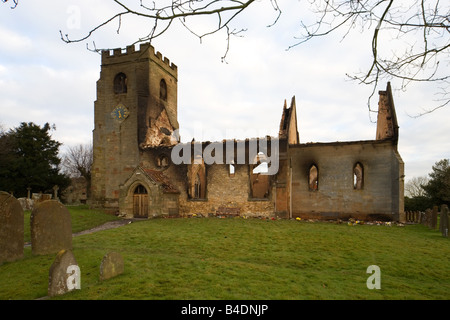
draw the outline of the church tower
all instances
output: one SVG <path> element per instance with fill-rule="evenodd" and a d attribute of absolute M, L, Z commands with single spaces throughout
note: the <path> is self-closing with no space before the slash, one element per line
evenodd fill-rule
<path fill-rule="evenodd" d="M 93 155 L 94 159 L 92 170 L 92 204 L 113 211 L 117 211 L 119 207 L 120 186 L 124 183 L 141 163 L 144 149 L 162 146 L 172 146 L 179 142 L 174 134 L 179 127 L 177 119 L 177 67 L 153 48 L 150 43 L 140 45 L 138 50 L 133 45 L 123 49 L 106 50 L 102 52 L 100 78 L 97 82 L 97 99 L 94 105 Z"/>

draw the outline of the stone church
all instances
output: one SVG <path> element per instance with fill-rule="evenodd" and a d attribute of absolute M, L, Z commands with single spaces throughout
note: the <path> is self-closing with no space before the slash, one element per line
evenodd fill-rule
<path fill-rule="evenodd" d="M 206 216 L 231 215 L 267 217 L 328 219 L 399 220 L 404 211 L 404 164 L 397 148 L 399 132 L 390 84 L 379 95 L 379 107 L 375 140 L 320 143 L 301 143 L 298 131 L 295 98 L 280 108 L 281 119 L 278 137 L 250 137 L 244 140 L 226 140 L 218 142 L 199 142 L 181 143 L 178 132 L 177 109 L 177 66 L 164 57 L 149 44 L 141 44 L 138 48 L 134 46 L 102 52 L 100 78 L 97 83 L 97 99 L 95 103 L 95 125 L 93 133 L 94 160 L 92 170 L 92 205 L 127 217 L 143 218 L 200 215 Z"/>

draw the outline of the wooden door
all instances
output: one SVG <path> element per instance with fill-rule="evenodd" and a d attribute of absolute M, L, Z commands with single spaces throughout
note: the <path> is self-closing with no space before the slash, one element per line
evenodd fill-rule
<path fill-rule="evenodd" d="M 147 218 L 148 216 L 148 195 L 147 191 L 144 186 L 140 185 L 139 185 L 135 190 L 133 197 L 133 216 L 136 218 Z"/>

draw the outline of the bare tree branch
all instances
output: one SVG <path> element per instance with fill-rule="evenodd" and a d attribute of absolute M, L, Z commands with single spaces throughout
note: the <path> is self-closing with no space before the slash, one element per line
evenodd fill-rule
<path fill-rule="evenodd" d="M 153 26 L 145 36 L 138 38 L 134 44 L 151 41 L 165 33 L 174 21 L 180 21 L 184 27 L 201 40 L 205 37 L 223 30 L 227 33 L 227 48 L 221 61 L 224 61 L 229 49 L 230 40 L 231 36 L 235 36 L 246 30 L 242 29 L 231 28 L 230 24 L 238 15 L 256 0 L 249 0 L 244 1 L 236 0 L 173 0 L 168 4 L 158 4 L 153 0 L 149 6 L 150 1 L 140 0 L 139 5 L 125 4 L 125 1 L 117 0 L 112 1 L 120 7 L 120 11 L 88 31 L 84 37 L 74 39 L 65 34 L 60 30 L 61 39 L 67 43 L 72 43 L 85 41 L 92 36 L 95 32 L 118 19 L 118 26 L 117 33 L 119 33 L 122 23 L 122 18 L 126 16 L 133 16 L 145 18 L 153 21 Z M 210 30 L 197 33 L 187 24 L 187 19 L 194 16 L 212 16 L 217 18 L 217 25 Z M 275 9 L 280 11 L 276 0 L 271 0 L 272 5 Z M 102 51 L 95 48 L 93 51 Z"/>
<path fill-rule="evenodd" d="M 14 6 L 11 7 L 11 9 L 13 9 L 17 7 L 18 3 L 19 0 L 14 0 L 12 1 L 14 5 Z M 4 3 L 8 2 L 8 0 L 0 0 Z"/>
<path fill-rule="evenodd" d="M 317 21 L 310 25 L 302 24 L 302 30 L 306 32 L 289 49 L 318 37 L 326 36 L 348 27 L 344 37 L 348 35 L 349 30 L 357 25 L 369 29 L 374 28 L 371 45 L 372 59 L 368 70 L 359 74 L 347 75 L 352 79 L 364 84 L 372 85 L 373 89 L 368 101 L 369 112 L 375 112 L 370 106 L 370 101 L 380 81 L 398 79 L 401 83 L 401 89 L 405 90 L 408 85 L 414 82 L 432 82 L 440 85 L 439 98 L 435 100 L 438 106 L 428 107 L 426 111 L 418 116 L 431 112 L 449 104 L 449 95 L 450 89 L 449 82 L 450 76 L 447 69 L 450 55 L 450 6 L 442 4 L 439 0 L 394 1 L 390 0 L 316 0 L 311 2 L 316 7 Z"/>

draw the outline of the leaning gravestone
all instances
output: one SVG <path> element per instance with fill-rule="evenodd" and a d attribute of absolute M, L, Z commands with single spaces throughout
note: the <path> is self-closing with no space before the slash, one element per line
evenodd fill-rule
<path fill-rule="evenodd" d="M 32 254 L 45 254 L 56 253 L 63 249 L 72 250 L 72 238 L 71 219 L 70 214 L 66 207 L 56 200 L 48 200 L 36 204 L 32 212 L 30 220 L 31 228 L 31 234 Z"/>
<path fill-rule="evenodd" d="M 21 205 L 18 200 L 8 193 L 0 191 L 0 263 L 14 261 L 23 257 L 24 247 L 24 213 Z"/>
<path fill-rule="evenodd" d="M 122 257 L 119 253 L 113 252 L 109 252 L 111 253 L 106 254 L 103 259 L 100 266 L 100 280 L 106 280 L 116 276 L 123 273 L 124 269 L 124 262 Z"/>
<path fill-rule="evenodd" d="M 66 293 L 74 289 L 81 289 L 80 276 L 80 271 L 74 256 L 71 250 L 61 250 L 57 255 L 49 271 L 48 296 L 52 297 L 57 295 L 61 295 Z"/>

